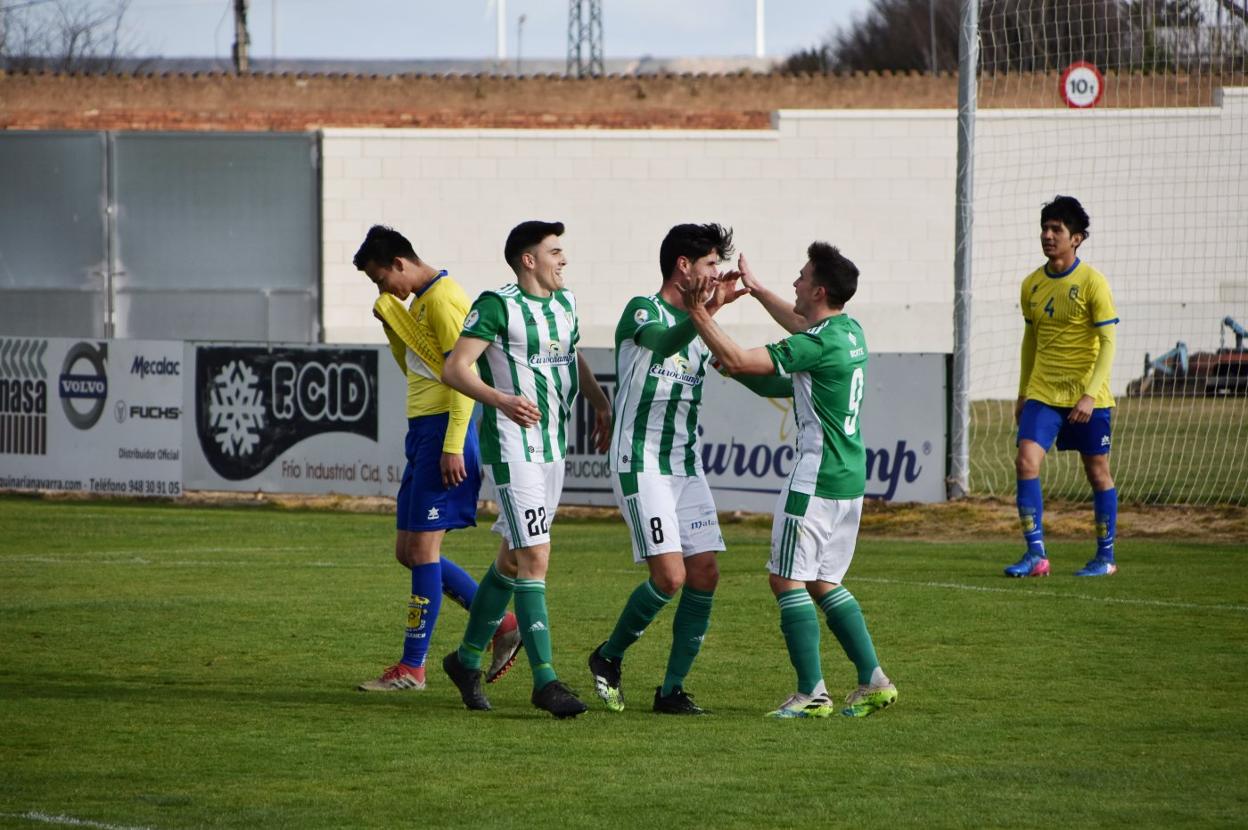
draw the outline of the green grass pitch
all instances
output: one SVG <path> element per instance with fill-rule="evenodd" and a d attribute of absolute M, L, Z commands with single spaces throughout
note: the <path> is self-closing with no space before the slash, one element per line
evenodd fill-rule
<path fill-rule="evenodd" d="M 865 609 L 880 656 L 900 689 L 899 704 L 871 719 L 776 722 L 761 717 L 794 689 L 764 571 L 768 531 L 760 524 L 730 524 L 712 627 L 687 686 L 714 716 L 682 719 L 652 715 L 648 705 L 666 658 L 672 610 L 667 610 L 625 660 L 626 713 L 610 714 L 598 702 L 578 720 L 559 722 L 530 707 L 527 663 L 489 690 L 495 712 L 468 713 L 436 664 L 460 636 L 466 614 L 447 602 L 435 638 L 427 692 L 365 696 L 353 687 L 398 657 L 407 592 L 406 575 L 392 559 L 393 523 L 387 516 L 307 511 L 45 501 L 9 496 L 0 506 L 0 826 L 28 828 L 73 821 L 108 828 L 277 827 L 931 827 L 1242 826 L 1248 813 L 1248 578 L 1244 546 L 1122 540 L 1119 576 L 1079 581 L 1070 576 L 1089 556 L 1089 542 L 1052 544 L 1053 578 L 1011 582 L 999 574 L 1017 552 L 1016 539 L 950 542 L 933 526 L 931 543 L 863 538 L 847 582 Z M 558 520 L 548 593 L 557 670 L 574 688 L 590 693 L 585 657 L 607 635 L 626 596 L 644 575 L 631 561 L 621 521 Z M 452 535 L 445 552 L 479 575 L 493 556 L 496 539 L 480 528 Z M 825 628 L 824 667 L 829 687 L 843 696 L 853 684 L 852 669 Z"/>

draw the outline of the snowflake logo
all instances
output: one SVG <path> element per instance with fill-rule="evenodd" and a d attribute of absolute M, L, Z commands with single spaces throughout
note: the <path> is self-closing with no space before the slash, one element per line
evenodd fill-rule
<path fill-rule="evenodd" d="M 225 454 L 240 456 L 250 455 L 260 440 L 260 431 L 264 426 L 264 400 L 258 384 L 258 376 L 248 365 L 240 361 L 231 361 L 213 378 L 211 399 L 209 405 L 210 426 L 213 431 L 213 436 Z"/>

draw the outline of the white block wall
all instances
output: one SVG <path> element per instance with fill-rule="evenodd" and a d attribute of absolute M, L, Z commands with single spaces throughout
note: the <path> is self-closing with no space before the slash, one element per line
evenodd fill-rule
<path fill-rule="evenodd" d="M 422 258 L 453 273 L 471 295 L 513 280 L 501 254 L 507 231 L 520 221 L 536 218 L 566 222 L 567 282 L 578 296 L 586 346 L 611 346 L 614 326 L 627 299 L 659 287 L 658 246 L 667 229 L 676 223 L 716 221 L 733 227 L 738 250 L 747 254 L 756 273 L 781 292 L 788 292 L 813 239 L 836 243 L 862 270 L 859 294 L 850 305 L 877 352 L 951 351 L 956 115 L 952 110 L 778 111 L 768 131 L 482 130 L 326 130 L 323 143 L 324 328 L 327 342 L 372 342 L 384 339 L 371 315 L 372 287 L 350 261 L 370 224 L 390 224 L 407 235 Z M 1248 217 L 1244 137 L 1248 96 L 1233 89 L 1220 110 L 1095 112 L 1097 143 L 1073 149 L 1067 145 L 1088 123 L 1088 112 L 980 112 L 980 159 L 976 173 L 977 213 L 974 397 L 1011 397 L 1017 365 L 1017 283 L 1039 263 L 1038 213 L 1041 203 L 1061 191 L 1080 196 L 1093 214 L 1094 232 L 1087 256 L 1110 276 L 1125 321 L 1163 314 L 1155 297 L 1161 266 L 1145 268 L 1138 255 L 1161 230 L 1174 227 L 1164 200 L 1189 180 L 1195 190 L 1174 208 L 1188 213 L 1210 198 Z M 721 321 L 746 345 L 772 340 L 781 333 L 749 298 L 721 312 Z M 1182 242 L 1248 260 L 1246 223 L 1220 220 L 1217 226 L 1194 230 Z M 1189 268 L 1181 290 L 1203 298 L 1231 292 L 1243 310 L 1248 288 L 1239 294 L 1235 275 Z M 1174 346 L 1167 331 L 1157 344 L 1146 338 L 1120 346 L 1114 385 L 1123 388 L 1147 349 L 1157 353 Z M 1126 177 L 1140 195 L 1124 195 L 1113 166 L 1149 172 Z M 1239 171 L 1237 182 L 1207 176 L 1211 154 L 1225 173 Z M 1153 141 L 1163 123 L 1166 141 Z"/>

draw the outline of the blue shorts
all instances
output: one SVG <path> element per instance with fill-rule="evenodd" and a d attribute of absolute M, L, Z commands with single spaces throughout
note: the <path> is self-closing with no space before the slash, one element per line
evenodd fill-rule
<path fill-rule="evenodd" d="M 1058 450 L 1077 450 L 1083 455 L 1093 456 L 1107 454 L 1111 448 L 1111 424 L 1112 408 L 1095 408 L 1088 423 L 1072 423 L 1067 420 L 1072 407 L 1054 407 L 1036 400 L 1027 399 L 1020 414 L 1018 429 L 1018 442 L 1029 440 L 1036 442 L 1048 452 L 1055 438 Z"/>
<path fill-rule="evenodd" d="M 481 474 L 478 441 L 475 424 L 469 423 L 464 445 L 464 460 L 467 476 L 461 484 L 449 489 L 443 486 L 440 464 L 444 440 L 450 413 L 408 418 L 409 426 L 405 441 L 406 465 L 397 498 L 397 529 L 409 531 L 448 530 L 475 526 L 478 497 L 481 484 Z"/>

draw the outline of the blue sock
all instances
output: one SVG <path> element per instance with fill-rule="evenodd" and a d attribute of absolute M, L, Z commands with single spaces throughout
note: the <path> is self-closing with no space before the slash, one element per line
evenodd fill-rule
<path fill-rule="evenodd" d="M 1044 546 L 1042 521 L 1043 517 L 1043 500 L 1040 479 L 1017 479 L 1017 507 L 1028 553 L 1037 553 L 1042 556 L 1046 555 Z"/>
<path fill-rule="evenodd" d="M 1094 506 L 1097 537 L 1097 558 L 1112 562 L 1114 561 L 1114 545 L 1116 533 L 1116 523 L 1118 504 L 1116 488 L 1112 488 L 1094 493 Z"/>
<path fill-rule="evenodd" d="M 440 609 L 442 592 L 442 562 L 433 562 L 411 568 L 411 595 L 409 603 L 403 652 L 401 663 L 413 667 L 424 666 L 430 643 Z"/>
<path fill-rule="evenodd" d="M 465 570 L 449 559 L 441 557 L 441 568 L 442 592 L 454 602 L 466 610 L 470 607 L 472 600 L 476 593 L 477 583 Z"/>

